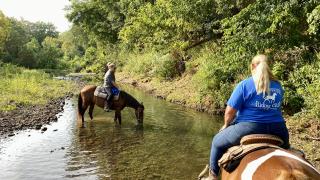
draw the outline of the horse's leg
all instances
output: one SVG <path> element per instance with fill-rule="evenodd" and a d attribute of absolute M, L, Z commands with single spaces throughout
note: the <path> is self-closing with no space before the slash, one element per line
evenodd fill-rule
<path fill-rule="evenodd" d="M 93 111 L 95 104 L 93 103 L 91 103 L 89 109 L 89 115 L 91 119 L 92 121 L 93 119 Z"/>
<path fill-rule="evenodd" d="M 84 114 L 86 110 L 87 107 L 85 107 L 85 104 L 82 97 L 82 96 L 81 92 L 78 97 L 78 116 L 80 116 L 82 123 L 82 127 L 84 127 Z"/>
<path fill-rule="evenodd" d="M 121 125 L 121 111 L 119 111 L 118 118 L 119 125 Z"/>
<path fill-rule="evenodd" d="M 85 103 L 83 106 L 83 112 L 81 113 L 82 119 L 82 127 L 86 127 L 84 125 L 84 115 L 89 105 Z"/>
<path fill-rule="evenodd" d="M 120 110 L 116 110 L 115 112 L 115 116 L 114 120 L 116 124 L 117 126 L 117 124 L 121 125 L 121 111 Z"/>
<path fill-rule="evenodd" d="M 118 116 L 117 111 L 115 111 L 114 120 L 115 124 L 117 124 L 117 120 Z"/>
<path fill-rule="evenodd" d="M 82 122 L 82 127 L 84 127 L 84 115 L 89 105 L 89 103 L 88 105 L 85 101 L 80 104 L 82 104 L 80 113 Z"/>

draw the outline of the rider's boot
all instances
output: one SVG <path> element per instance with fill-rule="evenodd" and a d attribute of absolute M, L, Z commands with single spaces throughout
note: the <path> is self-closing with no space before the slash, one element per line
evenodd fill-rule
<path fill-rule="evenodd" d="M 218 180 L 218 176 L 211 170 L 210 171 L 209 165 L 206 165 L 206 166 L 203 171 L 199 174 L 198 179 L 201 180 Z M 205 175 L 208 171 L 209 173 L 209 174 L 206 178 Z"/>
<path fill-rule="evenodd" d="M 107 101 L 105 101 L 104 107 L 104 111 L 108 112 L 112 111 L 110 109 L 111 106 L 109 102 Z"/>

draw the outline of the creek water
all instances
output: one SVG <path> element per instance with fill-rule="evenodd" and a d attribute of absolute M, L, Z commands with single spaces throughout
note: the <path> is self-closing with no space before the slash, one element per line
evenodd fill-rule
<path fill-rule="evenodd" d="M 15 179 L 128 179 L 195 179 L 208 161 L 212 137 L 218 130 L 222 122 L 220 117 L 214 117 L 154 98 L 140 91 L 128 87 L 124 89 L 144 104 L 145 110 L 144 126 L 142 130 L 135 127 L 136 122 L 133 110 L 128 108 L 122 111 L 122 127 L 116 127 L 113 121 L 113 112 L 107 113 L 95 106 L 93 122 L 86 114 L 86 128 L 81 128 L 77 118 L 77 102 L 73 99 L 66 100 L 64 111 L 57 115 L 59 120 L 46 126 L 48 130 L 44 132 L 33 130 L 22 131 L 12 137 L 0 139 L 0 179 L 8 180 Z"/>

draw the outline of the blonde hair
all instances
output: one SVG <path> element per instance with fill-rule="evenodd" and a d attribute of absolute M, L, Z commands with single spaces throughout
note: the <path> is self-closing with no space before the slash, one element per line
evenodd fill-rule
<path fill-rule="evenodd" d="M 276 80 L 276 79 L 272 73 L 272 72 L 268 64 L 268 59 L 266 55 L 260 54 L 261 55 L 257 55 L 252 59 L 251 66 L 251 71 L 252 75 L 255 85 L 257 93 L 258 94 L 263 93 L 264 95 L 270 93 L 270 80 Z M 255 65 L 255 67 L 252 66 Z"/>

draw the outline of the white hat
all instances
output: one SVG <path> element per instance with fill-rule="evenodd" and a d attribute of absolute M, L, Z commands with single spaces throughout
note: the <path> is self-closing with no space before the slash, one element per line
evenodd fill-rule
<path fill-rule="evenodd" d="M 116 67 L 116 65 L 114 63 L 108 62 L 107 65 L 108 68 Z"/>

